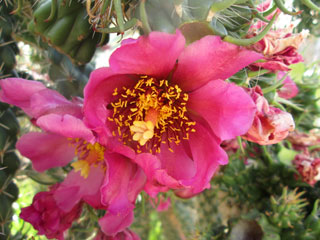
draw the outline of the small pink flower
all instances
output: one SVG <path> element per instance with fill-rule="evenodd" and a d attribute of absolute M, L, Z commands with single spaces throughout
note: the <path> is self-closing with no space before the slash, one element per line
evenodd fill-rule
<path fill-rule="evenodd" d="M 227 155 L 220 147 L 221 141 L 233 138 L 246 132 L 251 125 L 255 111 L 255 107 L 249 96 L 239 87 L 233 84 L 222 81 L 234 74 L 247 65 L 259 59 L 261 55 L 238 46 L 224 42 L 218 36 L 208 36 L 185 47 L 185 39 L 179 31 L 175 34 L 153 32 L 136 40 L 132 39 L 123 41 L 121 46 L 110 56 L 110 67 L 97 69 L 91 73 L 90 79 L 85 89 L 85 100 L 84 107 L 85 121 L 97 134 L 99 141 L 107 145 L 111 150 L 110 143 L 116 146 L 115 142 L 127 145 L 122 147 L 126 156 L 143 169 L 147 177 L 147 182 L 144 187 L 145 191 L 154 198 L 158 192 L 164 192 L 174 188 L 177 195 L 184 197 L 190 197 L 209 187 L 209 182 L 219 165 L 228 163 Z M 108 195 L 107 185 L 103 192 Z M 120 166 L 126 169 L 129 160 L 126 165 Z"/>
<path fill-rule="evenodd" d="M 79 203 L 74 206 L 67 212 L 61 210 L 58 206 L 54 198 L 54 194 L 56 189 L 59 185 L 54 185 L 56 186 L 52 186 L 49 192 L 39 192 L 34 196 L 32 205 L 28 207 L 21 209 L 20 217 L 26 221 L 32 224 L 35 229 L 38 230 L 38 235 L 44 235 L 48 238 L 51 239 L 55 238 L 60 240 L 64 239 L 63 233 L 69 228 L 71 227 L 73 221 L 77 219 L 80 215 L 82 210 L 82 203 Z"/>
<path fill-rule="evenodd" d="M 293 162 L 294 165 L 300 174 L 304 182 L 308 183 L 313 187 L 315 183 L 320 180 L 320 158 L 313 158 L 310 156 L 303 154 L 297 154 Z"/>
<path fill-rule="evenodd" d="M 283 85 L 277 92 L 280 97 L 286 99 L 290 99 L 294 97 L 298 94 L 299 90 L 297 86 L 294 81 L 289 77 L 291 76 L 288 76 L 284 79 L 283 84 Z M 277 77 L 278 79 L 282 79 L 285 75 L 287 73 L 279 71 L 281 72 L 278 72 Z"/>
<path fill-rule="evenodd" d="M 281 111 L 280 109 L 270 106 L 267 101 L 264 97 L 260 87 L 258 86 L 247 90 L 251 96 L 256 105 L 257 111 L 252 125 L 248 132 L 241 137 L 250 141 L 255 142 L 261 145 L 275 144 L 281 141 L 288 136 L 289 132 L 294 130 L 295 126 L 292 116 L 289 113 Z"/>
<path fill-rule="evenodd" d="M 128 229 L 127 229 L 123 231 L 118 233 L 114 236 L 108 236 L 106 235 L 101 231 L 100 230 L 94 239 L 95 240 L 140 240 L 139 236 L 135 233 L 132 231 Z"/>
<path fill-rule="evenodd" d="M 289 65 L 304 61 L 303 60 L 302 56 L 296 51 L 302 42 L 307 36 L 308 34 L 304 32 L 297 34 L 292 33 L 293 29 L 293 25 L 291 25 L 285 29 L 274 30 L 270 30 L 263 39 L 247 48 L 263 54 L 265 58 L 261 61 L 255 62 L 249 66 L 255 70 L 257 70 L 260 68 L 267 69 L 271 71 L 286 71 L 290 70 Z M 253 37 L 257 35 L 261 28 L 261 24 L 257 24 L 250 28 L 247 38 Z"/>

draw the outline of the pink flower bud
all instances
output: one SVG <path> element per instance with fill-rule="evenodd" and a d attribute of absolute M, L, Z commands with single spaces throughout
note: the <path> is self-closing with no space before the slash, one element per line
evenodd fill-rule
<path fill-rule="evenodd" d="M 256 85 L 256 87 L 246 90 L 250 95 L 255 103 L 257 109 L 252 126 L 246 134 L 242 136 L 245 139 L 250 141 L 255 142 L 261 145 L 266 145 L 278 143 L 288 136 L 289 131 L 294 131 L 295 125 L 292 116 L 288 113 L 281 110 L 277 108 L 270 106 L 267 101 L 264 97 L 260 87 Z"/>
<path fill-rule="evenodd" d="M 61 240 L 65 239 L 63 235 L 64 231 L 71 227 L 73 221 L 79 217 L 81 213 L 82 208 L 82 204 L 80 203 L 76 205 L 68 212 L 64 212 L 58 207 L 56 202 L 54 198 L 54 194 L 56 189 L 59 185 L 54 185 L 49 192 L 40 192 L 35 195 L 33 199 L 32 205 L 21 210 L 20 218 L 32 224 L 35 229 L 38 230 L 38 235 L 45 235 L 49 239 L 57 238 L 57 239 Z"/>
<path fill-rule="evenodd" d="M 293 162 L 294 165 L 300 174 L 304 182 L 308 183 L 313 187 L 315 183 L 320 180 L 320 158 L 313 158 L 307 155 L 303 154 L 297 154 Z"/>

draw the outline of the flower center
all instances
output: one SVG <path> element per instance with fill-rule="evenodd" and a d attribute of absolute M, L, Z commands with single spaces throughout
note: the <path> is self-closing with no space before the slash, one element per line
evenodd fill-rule
<path fill-rule="evenodd" d="M 70 138 L 69 140 L 71 145 L 75 147 L 75 155 L 77 156 L 78 160 L 70 165 L 75 169 L 76 173 L 79 170 L 82 177 L 87 178 L 89 174 L 91 165 L 92 166 L 99 166 L 104 168 L 105 167 L 104 162 L 104 154 L 105 148 L 98 143 L 91 144 L 86 141 L 82 139 L 76 138 L 74 139 Z"/>
<path fill-rule="evenodd" d="M 194 126 L 195 122 L 189 120 L 186 106 L 188 99 L 188 94 L 182 92 L 178 85 L 170 86 L 168 80 L 158 80 L 154 78 L 146 76 L 142 76 L 133 88 L 129 88 L 123 87 L 120 91 L 116 88 L 113 93 L 115 100 L 108 105 L 108 109 L 113 109 L 113 113 L 112 117 L 108 117 L 108 120 L 115 123 L 117 127 L 117 133 L 113 132 L 113 136 L 119 135 L 124 144 L 134 147 L 138 153 L 144 151 L 155 152 L 160 153 L 160 144 L 168 144 L 169 150 L 172 152 L 171 143 L 179 144 L 181 140 L 189 138 L 189 132 L 195 132 Z"/>

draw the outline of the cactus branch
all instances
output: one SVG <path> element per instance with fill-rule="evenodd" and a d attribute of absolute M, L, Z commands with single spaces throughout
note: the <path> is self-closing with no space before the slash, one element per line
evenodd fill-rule
<path fill-rule="evenodd" d="M 256 17 L 262 21 L 269 23 L 270 21 L 263 16 L 256 8 L 252 0 L 249 1 L 250 6 L 252 9 L 255 16 Z"/>
<path fill-rule="evenodd" d="M 23 0 L 18 0 L 18 4 L 17 9 L 13 10 L 10 14 L 17 14 L 18 13 L 19 14 L 21 12 L 23 4 Z"/>
<path fill-rule="evenodd" d="M 123 16 L 121 0 L 114 0 L 114 8 L 117 16 L 116 18 L 119 29 L 121 34 L 123 34 L 125 30 L 124 21 L 124 16 Z"/>
<path fill-rule="evenodd" d="M 271 28 L 277 16 L 277 14 L 275 14 L 270 22 L 257 36 L 247 39 L 240 39 L 229 36 L 224 37 L 223 40 L 227 42 L 242 46 L 247 46 L 255 43 L 261 40 L 268 32 Z"/>
<path fill-rule="evenodd" d="M 283 0 L 274 0 L 277 7 L 283 12 L 289 15 L 294 15 L 292 16 L 297 15 L 298 15 L 303 11 L 293 12 L 289 11 L 284 5 L 282 1 Z"/>
<path fill-rule="evenodd" d="M 140 16 L 142 24 L 142 27 L 143 29 L 146 33 L 150 33 L 152 31 L 148 21 L 148 19 L 145 6 L 145 0 L 142 0 L 139 7 Z"/>
<path fill-rule="evenodd" d="M 51 11 L 49 17 L 45 20 L 43 21 L 47 22 L 52 21 L 54 19 L 57 9 L 57 0 L 52 0 L 51 5 Z"/>
<path fill-rule="evenodd" d="M 116 33 L 121 32 L 119 26 L 115 27 L 109 28 L 98 28 L 94 30 L 101 33 Z M 137 19 L 133 18 L 134 19 L 131 19 L 127 22 L 124 24 L 124 31 L 125 31 L 135 26 L 137 22 Z"/>
<path fill-rule="evenodd" d="M 320 7 L 319 7 L 310 0 L 301 0 L 301 2 L 309 8 L 313 10 L 318 11 L 320 12 Z"/>
<path fill-rule="evenodd" d="M 263 16 L 266 17 L 268 16 L 276 10 L 277 6 L 277 5 L 273 3 L 272 7 L 271 8 L 267 10 L 262 13 Z"/>

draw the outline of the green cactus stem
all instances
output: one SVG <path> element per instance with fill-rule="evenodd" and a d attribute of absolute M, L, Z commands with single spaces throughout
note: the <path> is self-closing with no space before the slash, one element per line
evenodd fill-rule
<path fill-rule="evenodd" d="M 54 18 L 56 14 L 57 10 L 57 0 L 52 0 L 51 3 L 51 10 L 50 14 L 48 18 L 43 21 L 47 22 L 52 21 Z"/>
<path fill-rule="evenodd" d="M 12 14 L 19 14 L 21 12 L 23 4 L 23 0 L 18 0 L 18 4 L 17 9 L 16 9 L 9 13 Z"/>
<path fill-rule="evenodd" d="M 320 12 L 320 7 L 319 7 L 310 0 L 301 0 L 301 2 L 309 8 L 313 10 L 318 11 Z"/>
<path fill-rule="evenodd" d="M 142 27 L 145 33 L 150 33 L 152 31 L 148 21 L 148 19 L 145 6 L 145 0 L 142 0 L 139 7 L 139 11 L 142 24 Z"/>
<path fill-rule="evenodd" d="M 275 14 L 272 19 L 269 23 L 257 36 L 247 39 L 240 39 L 229 36 L 229 35 L 223 38 L 224 41 L 238 45 L 243 46 L 247 46 L 255 43 L 259 41 L 268 33 L 272 26 L 275 21 L 277 14 Z"/>
<path fill-rule="evenodd" d="M 273 4 L 272 7 L 262 13 L 263 16 L 266 17 L 273 13 L 277 8 L 277 5 L 275 4 Z"/>
<path fill-rule="evenodd" d="M 103 33 L 117 33 L 122 31 L 120 30 L 119 26 L 116 27 L 108 28 L 100 28 L 94 29 L 98 32 Z M 131 19 L 124 24 L 124 31 L 125 31 L 133 27 L 137 24 L 137 19 L 133 18 Z"/>
<path fill-rule="evenodd" d="M 118 18 L 116 18 L 120 33 L 123 34 L 125 30 L 124 21 L 124 19 L 122 7 L 121 0 L 114 0 L 114 7 L 117 17 Z"/>
<path fill-rule="evenodd" d="M 263 16 L 264 15 L 260 13 L 256 8 L 252 0 L 249 1 L 250 7 L 251 7 L 253 12 L 255 16 L 256 17 L 262 21 L 269 23 L 270 21 Z"/>
<path fill-rule="evenodd" d="M 283 12 L 289 15 L 295 16 L 293 15 L 298 15 L 303 11 L 293 12 L 289 11 L 284 5 L 282 1 L 283 0 L 274 0 L 275 3 L 278 8 Z"/>

